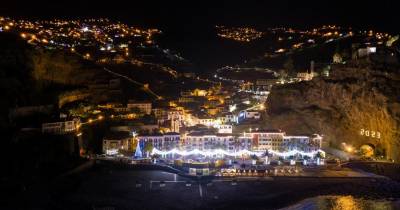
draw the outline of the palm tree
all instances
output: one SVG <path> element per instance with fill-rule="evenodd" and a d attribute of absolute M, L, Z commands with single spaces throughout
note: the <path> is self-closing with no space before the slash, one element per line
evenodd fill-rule
<path fill-rule="evenodd" d="M 147 153 L 147 157 L 149 157 L 150 152 L 152 151 L 154 147 L 153 146 L 152 142 L 148 141 L 145 143 L 144 151 Z"/>

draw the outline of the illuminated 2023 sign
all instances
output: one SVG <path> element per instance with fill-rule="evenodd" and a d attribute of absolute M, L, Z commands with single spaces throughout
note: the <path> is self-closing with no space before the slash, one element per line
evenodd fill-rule
<path fill-rule="evenodd" d="M 360 131 L 360 135 L 368 137 L 376 138 L 380 139 L 381 137 L 381 133 L 377 131 L 369 130 L 365 129 L 361 129 Z"/>

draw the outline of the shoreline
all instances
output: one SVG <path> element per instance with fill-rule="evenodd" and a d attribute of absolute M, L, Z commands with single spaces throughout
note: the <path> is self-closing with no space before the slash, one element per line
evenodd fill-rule
<path fill-rule="evenodd" d="M 236 179 L 234 184 L 230 179 L 213 179 L 207 182 L 180 176 L 172 173 L 158 170 L 133 170 L 96 164 L 93 168 L 80 173 L 71 175 L 47 184 L 23 196 L 23 202 L 17 204 L 29 208 L 38 207 L 56 209 L 85 209 L 89 206 L 113 206 L 117 209 L 206 209 L 241 209 L 245 208 L 264 209 L 273 209 L 286 207 L 297 203 L 305 199 L 323 195 L 349 195 L 366 199 L 400 199 L 400 183 L 387 178 L 378 178 L 362 177 L 358 178 L 350 177 L 335 178 L 329 177 L 324 178 L 318 177 L 273 177 L 265 180 L 259 179 L 252 180 Z M 135 187 L 138 183 L 141 187 Z M 157 202 L 147 202 L 151 200 Z"/>

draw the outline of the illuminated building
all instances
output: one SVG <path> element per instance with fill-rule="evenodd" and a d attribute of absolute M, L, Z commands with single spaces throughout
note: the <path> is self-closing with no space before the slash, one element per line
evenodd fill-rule
<path fill-rule="evenodd" d="M 195 102 L 195 99 L 192 97 L 180 97 L 178 100 L 179 103 L 191 103 Z"/>
<path fill-rule="evenodd" d="M 252 142 L 252 149 L 255 151 L 263 151 L 270 150 L 281 151 L 285 150 L 284 137 L 285 133 L 279 130 L 268 130 L 266 131 L 262 131 L 246 132 L 242 134 L 242 135 L 238 137 L 239 141 L 243 141 L 247 140 Z"/>
<path fill-rule="evenodd" d="M 301 81 L 309 81 L 313 79 L 316 75 L 316 73 L 314 71 L 314 61 L 311 61 L 310 68 L 310 70 L 306 72 L 301 72 L 297 73 L 297 78 Z"/>
<path fill-rule="evenodd" d="M 298 150 L 308 152 L 314 151 L 320 149 L 322 145 L 322 137 L 317 134 L 313 134 L 315 135 L 307 136 L 286 136 L 285 134 L 284 138 L 285 146 L 284 144 L 285 149 L 290 151 L 293 150 Z"/>
<path fill-rule="evenodd" d="M 238 123 L 238 117 L 234 114 L 226 114 L 225 117 L 227 123 Z"/>
<path fill-rule="evenodd" d="M 136 108 L 140 110 L 142 112 L 146 114 L 151 114 L 152 108 L 152 103 L 148 102 L 134 102 L 130 101 L 127 105 L 128 110 L 129 109 L 133 109 Z"/>
<path fill-rule="evenodd" d="M 234 151 L 235 149 L 235 139 L 233 135 L 231 134 L 218 134 L 207 132 L 193 132 L 186 135 L 184 141 L 184 148 L 188 151 L 197 149 L 201 151 L 216 149 L 222 149 L 230 151 Z"/>
<path fill-rule="evenodd" d="M 129 131 L 120 131 L 118 132 L 114 132 L 106 134 L 106 135 L 103 139 L 103 147 L 102 149 L 104 154 L 112 155 L 117 154 L 123 151 L 129 151 L 133 149 L 132 147 L 133 143 L 133 139 Z"/>
<path fill-rule="evenodd" d="M 81 123 L 79 119 L 73 119 L 75 120 L 65 121 L 55 122 L 47 123 L 43 123 L 42 126 L 42 133 L 59 134 L 57 135 L 75 132 L 80 127 Z"/>
<path fill-rule="evenodd" d="M 238 122 L 245 121 L 243 120 L 249 119 L 253 119 L 257 120 L 261 118 L 261 114 L 257 111 L 251 111 L 245 110 L 240 112 L 238 118 Z"/>
<path fill-rule="evenodd" d="M 161 150 L 170 150 L 174 148 L 180 148 L 180 137 L 179 133 L 171 132 L 163 134 L 157 133 L 159 134 L 146 134 L 138 135 L 137 138 L 138 138 L 140 143 L 143 144 L 142 149 L 146 143 L 151 143 L 153 147 L 158 149 Z"/>
<path fill-rule="evenodd" d="M 307 152 L 315 151 L 321 148 L 322 141 L 322 137 L 318 135 L 306 136 L 286 136 L 285 132 L 278 130 L 261 130 L 259 131 L 245 132 L 238 137 L 239 142 L 247 140 L 247 141 L 251 141 L 252 145 L 252 151 L 265 151 L 269 150 L 280 151 L 288 151 L 297 150 Z"/>
<path fill-rule="evenodd" d="M 207 95 L 207 91 L 206 90 L 196 89 L 192 92 L 193 97 L 194 96 L 206 96 Z"/>
<path fill-rule="evenodd" d="M 232 133 L 232 130 L 233 126 L 231 125 L 225 124 L 222 124 L 218 125 L 213 126 L 218 129 L 218 133 Z"/>
<path fill-rule="evenodd" d="M 204 125 L 209 127 L 214 126 L 215 122 L 215 119 L 210 117 L 202 116 L 203 117 L 198 117 L 196 125 L 197 124 Z"/>
<path fill-rule="evenodd" d="M 183 110 L 181 110 L 171 109 L 167 111 L 167 118 L 168 120 L 175 119 L 181 121 L 183 121 L 184 117 L 184 113 Z"/>

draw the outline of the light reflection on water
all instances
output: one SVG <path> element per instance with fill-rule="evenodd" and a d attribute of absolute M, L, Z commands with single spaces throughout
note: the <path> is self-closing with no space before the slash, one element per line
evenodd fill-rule
<path fill-rule="evenodd" d="M 356 198 L 352 196 L 319 196 L 317 197 L 309 198 L 302 201 L 294 205 L 281 209 L 282 210 L 342 210 L 395 210 L 400 209 L 400 200 L 393 201 L 387 200 L 380 200 L 370 199 Z"/>

